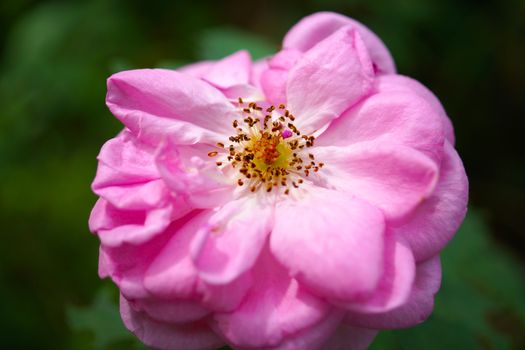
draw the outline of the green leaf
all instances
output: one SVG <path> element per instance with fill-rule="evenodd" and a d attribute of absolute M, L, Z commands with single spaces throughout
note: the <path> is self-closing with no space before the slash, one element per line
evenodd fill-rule
<path fill-rule="evenodd" d="M 93 335 L 94 349 L 103 349 L 114 348 L 114 345 L 127 345 L 121 348 L 145 349 L 127 329 L 123 325 L 116 303 L 116 298 L 114 298 L 110 289 L 106 287 L 99 290 L 92 304 L 86 307 L 70 306 L 67 310 L 67 316 L 69 325 L 74 332 L 86 331 Z"/>

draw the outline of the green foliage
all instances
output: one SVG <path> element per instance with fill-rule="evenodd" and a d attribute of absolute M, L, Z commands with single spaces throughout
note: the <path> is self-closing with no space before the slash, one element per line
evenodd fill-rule
<path fill-rule="evenodd" d="M 70 306 L 67 311 L 68 322 L 72 330 L 79 333 L 79 338 L 83 337 L 81 332 L 88 332 L 91 338 L 86 341 L 80 342 L 76 342 L 76 346 L 82 346 L 87 349 L 111 349 L 115 348 L 128 349 L 147 349 L 127 330 L 126 330 L 121 321 L 117 306 L 115 304 L 116 297 L 113 292 L 114 288 L 103 287 L 99 290 L 92 304 L 86 307 Z M 92 340 L 91 347 L 89 345 Z"/>

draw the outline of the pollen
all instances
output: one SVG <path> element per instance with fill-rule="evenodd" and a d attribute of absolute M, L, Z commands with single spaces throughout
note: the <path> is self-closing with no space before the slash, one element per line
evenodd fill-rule
<path fill-rule="evenodd" d="M 220 168 L 229 166 L 237 172 L 236 179 L 236 184 L 251 192 L 263 191 L 268 193 L 277 191 L 289 196 L 291 189 L 298 189 L 312 174 L 311 169 L 316 173 L 323 167 L 325 163 L 317 163 L 314 154 L 307 151 L 314 145 L 315 137 L 311 135 L 303 135 L 294 124 L 295 118 L 284 104 L 263 108 L 254 102 L 245 102 L 242 98 L 238 98 L 238 105 L 240 116 L 232 122 L 233 133 L 228 139 L 230 143 L 217 142 L 218 150 L 210 151 L 208 157 L 219 157 L 215 164 Z"/>

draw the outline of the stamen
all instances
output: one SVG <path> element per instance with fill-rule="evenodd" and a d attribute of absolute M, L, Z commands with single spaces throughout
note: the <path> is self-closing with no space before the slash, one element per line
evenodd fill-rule
<path fill-rule="evenodd" d="M 277 108 L 273 105 L 264 109 L 253 102 L 245 102 L 242 98 L 238 98 L 240 114 L 245 113 L 243 117 L 232 122 L 234 134 L 227 139 L 231 142 L 226 148 L 224 143 L 218 141 L 217 145 L 224 153 L 215 164 L 221 166 L 229 163 L 231 167 L 238 170 L 237 185 L 241 187 L 248 183 L 249 192 L 255 192 L 262 187 L 269 193 L 275 189 L 279 193 L 290 194 L 290 189 L 299 187 L 310 174 L 311 169 L 316 173 L 325 163 L 316 163 L 314 154 L 302 151 L 313 146 L 315 137 L 311 135 L 302 135 L 293 122 L 295 118 L 284 104 L 279 104 Z M 218 155 L 219 151 L 210 151 L 207 156 L 214 157 Z"/>

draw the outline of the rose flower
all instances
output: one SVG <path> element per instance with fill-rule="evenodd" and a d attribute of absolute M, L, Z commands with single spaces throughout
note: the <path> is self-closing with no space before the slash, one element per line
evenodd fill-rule
<path fill-rule="evenodd" d="M 340 15 L 322 12 L 303 19 L 286 34 L 281 52 L 255 63 L 243 50 L 218 61 L 201 62 L 177 70 L 145 69 L 120 72 L 108 78 L 107 106 L 124 125 L 123 132 L 103 145 L 93 189 L 99 197 L 88 223 L 100 240 L 99 276 L 111 278 L 121 291 L 120 311 L 126 327 L 148 346 L 160 349 L 214 349 L 227 344 L 236 349 L 365 349 L 379 330 L 412 326 L 425 320 L 430 315 L 441 278 L 439 253 L 454 234 L 465 216 L 468 184 L 462 163 L 455 150 L 452 125 L 438 99 L 417 81 L 397 74 L 391 56 L 380 39 L 362 24 Z"/>

